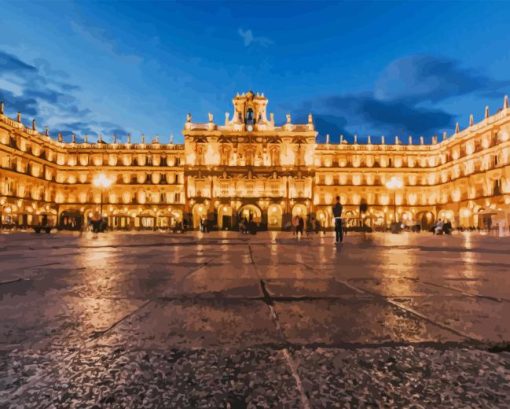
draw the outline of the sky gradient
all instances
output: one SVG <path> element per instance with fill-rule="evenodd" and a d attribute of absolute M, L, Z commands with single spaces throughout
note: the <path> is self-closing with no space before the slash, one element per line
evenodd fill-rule
<path fill-rule="evenodd" d="M 60 131 L 68 138 L 73 131 L 78 135 L 102 133 L 107 141 L 115 134 L 122 139 L 129 131 L 137 141 L 143 132 L 149 140 L 157 135 L 166 143 L 172 132 L 179 143 L 186 113 L 192 112 L 194 121 L 206 123 L 208 111 L 213 113 L 217 123 L 223 123 L 225 111 L 232 111 L 231 99 L 236 93 L 251 90 L 264 93 L 269 99 L 269 110 L 275 113 L 276 123 L 283 123 L 287 112 L 292 113 L 294 122 L 306 122 L 307 113 L 312 111 L 322 141 L 326 132 L 337 142 L 341 133 L 350 138 L 357 132 L 361 140 L 370 134 L 375 141 L 382 135 L 392 139 L 396 134 L 406 141 L 408 135 L 430 137 L 445 131 L 452 133 L 458 120 L 466 128 L 470 112 L 480 121 L 486 104 L 493 113 L 502 106 L 503 96 L 510 93 L 510 54 L 508 50 L 510 35 L 510 2 L 266 2 L 43 2 L 0 2 L 0 99 L 5 101 L 7 113 L 12 116 L 20 110 L 26 123 L 36 117 L 39 128 L 48 125 L 53 136 Z"/>

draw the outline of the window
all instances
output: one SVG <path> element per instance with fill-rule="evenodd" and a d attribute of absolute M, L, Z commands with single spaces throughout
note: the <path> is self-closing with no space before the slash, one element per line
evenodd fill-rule
<path fill-rule="evenodd" d="M 498 195 L 501 194 L 501 183 L 500 179 L 496 179 L 498 180 L 494 180 L 493 189 L 493 193 L 494 195 Z"/>
<path fill-rule="evenodd" d="M 174 198 L 174 202 L 176 203 L 180 203 L 180 193 L 175 193 Z"/>

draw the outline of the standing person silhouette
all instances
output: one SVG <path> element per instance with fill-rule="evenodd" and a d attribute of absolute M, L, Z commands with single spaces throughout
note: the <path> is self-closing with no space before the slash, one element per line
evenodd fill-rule
<path fill-rule="evenodd" d="M 334 218 L 335 226 L 336 239 L 336 243 L 342 242 L 343 241 L 343 237 L 342 218 L 341 219 L 343 207 L 340 202 L 340 198 L 338 195 L 336 198 L 336 203 L 332 208 Z"/>

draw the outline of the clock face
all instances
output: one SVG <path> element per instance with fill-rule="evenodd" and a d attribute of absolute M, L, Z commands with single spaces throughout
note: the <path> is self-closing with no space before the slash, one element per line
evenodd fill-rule
<path fill-rule="evenodd" d="M 253 125 L 249 124 L 248 126 L 247 124 L 247 129 L 249 132 L 253 131 Z"/>

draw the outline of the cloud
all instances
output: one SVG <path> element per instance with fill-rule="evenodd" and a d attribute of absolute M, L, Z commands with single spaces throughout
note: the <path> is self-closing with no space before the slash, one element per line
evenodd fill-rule
<path fill-rule="evenodd" d="M 472 69 L 463 68 L 457 61 L 446 58 L 426 55 L 414 55 L 398 59 L 390 63 L 381 73 L 372 90 L 365 92 L 324 96 L 305 102 L 301 110 L 310 110 L 315 113 L 315 126 L 321 134 L 328 133 L 334 134 L 340 130 L 345 136 L 349 132 L 358 132 L 363 135 L 385 135 L 389 136 L 422 135 L 429 137 L 443 130 L 452 129 L 455 122 L 455 116 L 441 108 L 441 102 L 446 100 L 472 94 L 485 96 L 500 95 L 510 86 L 510 81 L 502 81 L 493 79 Z"/>
<path fill-rule="evenodd" d="M 27 125 L 30 121 L 26 116 L 35 117 L 40 126 L 48 126 L 55 132 L 62 132 L 64 136 L 70 136 L 72 132 L 81 135 L 87 134 L 93 136 L 101 133 L 107 135 L 117 134 L 121 136 L 127 133 L 123 128 L 116 124 L 102 120 L 95 115 L 89 108 L 82 107 L 76 94 L 80 87 L 63 81 L 69 77 L 65 72 L 53 70 L 47 61 L 37 60 L 31 64 L 13 55 L 0 50 L 0 100 L 5 101 L 5 107 L 7 114 L 14 116 L 17 112 L 21 112 L 24 121 Z"/>
<path fill-rule="evenodd" d="M 72 20 L 70 24 L 73 31 L 97 48 L 123 62 L 129 64 L 140 64 L 143 60 L 142 56 L 130 53 L 126 53 L 120 50 L 115 40 L 109 37 L 104 29 L 87 24 L 86 26 Z"/>
<path fill-rule="evenodd" d="M 436 103 L 452 97 L 456 97 L 472 93 L 493 93 L 510 85 L 510 81 L 500 81 L 492 79 L 471 69 L 463 68 L 458 61 L 442 57 L 427 55 L 413 55 L 398 59 L 389 64 L 382 73 L 374 88 L 374 96 L 380 100 L 400 100 L 412 103 L 429 102 Z"/>
<path fill-rule="evenodd" d="M 245 47 L 249 47 L 252 45 L 258 45 L 264 47 L 266 47 L 274 43 L 273 42 L 273 41 L 266 37 L 258 36 L 254 36 L 253 31 L 249 29 L 247 30 L 243 30 L 242 28 L 238 28 L 238 33 L 243 40 L 244 45 Z"/>

